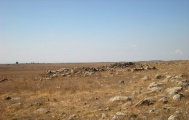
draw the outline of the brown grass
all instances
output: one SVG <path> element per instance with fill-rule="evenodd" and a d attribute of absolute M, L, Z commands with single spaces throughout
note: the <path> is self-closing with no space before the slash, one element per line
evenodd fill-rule
<path fill-rule="evenodd" d="M 127 115 L 122 119 L 128 120 L 131 119 L 141 120 L 145 119 L 150 120 L 157 118 L 162 120 L 167 119 L 170 115 L 174 114 L 177 110 L 181 112 L 179 115 L 180 119 L 185 120 L 189 118 L 188 111 L 189 113 L 189 108 L 187 104 L 189 96 L 187 93 L 186 98 L 179 101 L 175 101 L 170 98 L 167 105 L 157 101 L 164 93 L 163 91 L 151 93 L 152 94 L 144 94 L 147 90 L 147 86 L 154 81 L 156 73 L 160 73 L 164 75 L 175 75 L 184 74 L 184 79 L 188 79 L 189 61 L 168 61 L 166 62 L 142 62 L 136 64 L 148 64 L 152 66 L 156 66 L 157 70 L 150 70 L 137 72 L 123 71 L 118 69 L 113 73 L 114 77 L 108 72 L 103 72 L 87 77 L 80 76 L 68 77 L 60 77 L 50 80 L 45 79 L 44 75 L 46 70 L 57 70 L 64 67 L 66 68 L 79 67 L 84 66 L 95 67 L 110 64 L 108 63 L 98 63 L 76 64 L 30 64 L 8 65 L 0 65 L 0 79 L 7 78 L 7 81 L 0 82 L 0 119 L 4 120 L 11 119 L 20 120 L 47 119 L 51 120 L 64 119 L 68 119 L 70 115 L 75 114 L 79 115 L 79 119 L 101 119 L 101 114 L 104 113 L 107 115 L 107 119 L 109 119 L 118 112 L 122 112 Z M 120 102 L 111 103 L 109 99 L 115 96 L 120 96 L 132 96 L 132 104 L 128 106 L 124 106 L 124 103 Z M 154 105 L 134 107 L 137 102 L 148 97 L 157 97 Z M 2 99 L 6 96 L 17 97 L 23 98 L 19 101 L 9 100 Z M 35 111 L 39 108 L 46 108 L 51 112 L 44 114 L 42 114 Z M 150 76 L 150 80 L 145 81 L 141 80 L 144 75 Z M 169 83 L 164 87 L 167 88 L 175 86 L 175 83 Z M 125 84 L 119 84 L 119 80 L 124 80 Z M 12 105 L 19 102 L 22 104 L 18 106 L 14 106 Z M 155 81 L 158 82 L 162 82 L 163 78 Z M 139 93 L 135 95 L 131 94 L 135 91 Z M 155 109 L 153 113 L 149 111 Z M 188 90 L 187 86 L 184 90 Z"/>

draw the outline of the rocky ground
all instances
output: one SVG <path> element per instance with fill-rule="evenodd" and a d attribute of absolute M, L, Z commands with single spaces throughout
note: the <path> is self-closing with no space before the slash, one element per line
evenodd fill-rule
<path fill-rule="evenodd" d="M 151 62 L 137 62 L 107 63 L 54 64 L 36 64 L 0 65 L 0 119 L 3 120 L 104 120 L 181 120 L 189 120 L 189 61 L 153 61 Z"/>

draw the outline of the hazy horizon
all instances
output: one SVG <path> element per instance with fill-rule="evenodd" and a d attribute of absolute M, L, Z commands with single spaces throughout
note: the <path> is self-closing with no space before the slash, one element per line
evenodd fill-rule
<path fill-rule="evenodd" d="M 158 61 L 159 63 L 159 61 L 163 62 L 168 61 L 185 61 L 186 60 L 187 61 L 189 59 L 182 59 L 178 60 L 172 59 L 174 60 L 151 60 L 137 61 L 104 61 L 106 62 L 102 61 L 97 61 L 85 62 L 87 61 L 81 62 L 21 62 L 16 61 L 11 63 L 0 63 L 0 64 L 4 65 L 2 64 L 16 64 L 16 62 L 18 62 L 18 64 L 85 64 L 86 62 L 86 64 L 90 63 L 88 64 L 93 63 L 114 63 L 118 62 L 116 63 L 129 62 L 154 62 Z"/>
<path fill-rule="evenodd" d="M 29 1 L 21 0 L 0 0 L 0 64 L 7 63 L 14 63 L 17 61 L 20 63 L 70 63 L 93 62 L 107 62 L 130 61 L 168 60 L 189 60 L 189 13 L 189 0 L 128 0 L 77 0 L 33 0 Z"/>

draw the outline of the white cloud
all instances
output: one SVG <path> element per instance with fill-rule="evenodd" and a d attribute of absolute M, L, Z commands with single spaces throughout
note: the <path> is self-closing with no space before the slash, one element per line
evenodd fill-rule
<path fill-rule="evenodd" d="M 179 49 L 177 49 L 173 52 L 177 55 L 182 55 L 183 53 L 183 51 Z"/>

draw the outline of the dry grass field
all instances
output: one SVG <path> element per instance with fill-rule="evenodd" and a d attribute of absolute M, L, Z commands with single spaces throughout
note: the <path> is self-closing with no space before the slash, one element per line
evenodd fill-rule
<path fill-rule="evenodd" d="M 125 67 L 117 65 L 110 67 L 113 63 L 93 63 L 47 64 L 9 64 L 11 65 L 4 64 L 0 65 L 0 120 L 104 120 L 181 120 L 189 120 L 189 61 L 152 61 L 150 62 L 136 62 L 133 64 L 129 64 Z M 104 68 L 101 71 L 93 68 Z"/>

